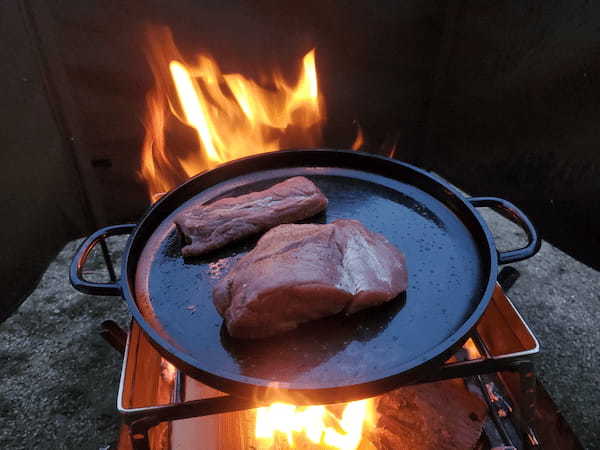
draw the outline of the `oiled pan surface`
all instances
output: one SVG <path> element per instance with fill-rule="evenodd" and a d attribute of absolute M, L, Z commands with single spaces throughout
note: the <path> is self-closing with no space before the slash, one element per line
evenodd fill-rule
<path fill-rule="evenodd" d="M 415 368 L 448 349 L 466 334 L 464 327 L 482 301 L 490 279 L 489 249 L 480 232 L 438 199 L 419 188 L 403 182 L 401 171 L 396 179 L 362 171 L 331 167 L 301 167 L 259 171 L 236 177 L 199 193 L 165 218 L 149 239 L 140 257 L 136 275 L 136 301 L 142 316 L 154 334 L 153 338 L 179 360 L 198 371 L 194 372 L 199 378 L 218 379 L 260 386 L 278 385 L 290 389 L 328 389 L 377 381 Z M 405 254 L 409 279 L 407 292 L 384 306 L 348 316 L 336 316 L 305 324 L 298 330 L 268 339 L 247 341 L 230 338 L 212 302 L 212 288 L 229 270 L 237 259 L 254 247 L 257 238 L 247 239 L 204 257 L 184 259 L 180 253 L 180 244 L 173 222 L 174 215 L 196 203 L 203 203 L 264 189 L 289 177 L 299 175 L 309 177 L 329 199 L 327 211 L 307 221 L 311 223 L 328 223 L 340 218 L 358 219 L 369 229 L 382 234 Z"/>

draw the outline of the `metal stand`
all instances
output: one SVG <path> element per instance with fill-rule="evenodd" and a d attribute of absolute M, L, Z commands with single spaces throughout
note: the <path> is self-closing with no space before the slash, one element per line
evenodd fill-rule
<path fill-rule="evenodd" d="M 420 384 L 456 378 L 464 378 L 466 383 L 478 387 L 484 400 L 488 404 L 491 420 L 497 427 L 497 442 L 490 442 L 492 448 L 541 448 L 532 426 L 535 410 L 535 380 L 532 357 L 540 351 L 537 341 L 508 298 L 505 298 L 509 306 L 531 336 L 531 347 L 518 352 L 494 355 L 478 331 L 474 329 L 470 336 L 480 355 L 477 359 L 467 359 L 464 353 L 461 357 L 460 350 L 453 361 L 443 364 L 437 371 L 427 378 L 411 384 Z M 123 394 L 125 374 L 127 370 L 127 358 L 125 358 L 119 391 L 118 408 L 125 423 L 129 425 L 131 440 L 134 450 L 149 450 L 149 429 L 163 422 L 244 410 L 267 406 L 259 401 L 228 395 L 189 401 L 182 401 L 185 374 L 177 370 L 172 397 L 172 404 L 137 408 L 127 408 L 123 406 Z M 502 384 L 494 374 L 500 372 L 513 372 L 520 376 L 521 397 L 517 400 L 520 405 L 518 414 L 512 414 L 521 429 L 521 437 L 515 439 L 516 431 L 506 430 L 507 415 L 513 411 L 507 396 L 500 393 Z M 120 351 L 127 355 L 130 337 L 112 321 L 105 321 L 103 325 L 103 337 Z M 505 287 L 509 288 L 519 275 L 513 268 L 507 268 L 500 273 L 499 282 L 507 282 Z M 123 342 L 127 335 L 127 343 Z"/>
<path fill-rule="evenodd" d="M 116 273 L 114 267 L 108 246 L 105 238 L 100 238 L 100 244 L 103 257 L 111 282 L 117 281 Z"/>

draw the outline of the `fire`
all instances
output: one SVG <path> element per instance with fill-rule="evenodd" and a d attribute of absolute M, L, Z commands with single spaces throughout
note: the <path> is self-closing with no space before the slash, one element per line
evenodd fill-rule
<path fill-rule="evenodd" d="M 463 349 L 467 352 L 469 360 L 473 360 L 480 359 L 482 356 L 472 338 L 468 338 L 464 345 L 463 344 Z"/>
<path fill-rule="evenodd" d="M 364 144 L 364 137 L 362 129 L 358 123 L 357 126 L 357 134 L 355 139 L 351 147 L 354 150 L 360 150 L 361 148 Z"/>
<path fill-rule="evenodd" d="M 321 448 L 327 448 L 343 450 L 354 450 L 358 448 L 363 436 L 363 429 L 366 424 L 374 424 L 374 404 L 372 399 L 367 399 L 346 404 L 340 419 L 324 406 L 311 406 L 300 408 L 293 405 L 282 403 L 275 403 L 271 406 L 257 409 L 255 434 L 257 438 L 265 440 L 272 444 L 278 432 L 284 434 L 290 447 L 294 447 L 294 433 L 303 433 L 307 440 Z"/>
<path fill-rule="evenodd" d="M 296 82 L 290 83 L 274 69 L 266 82 L 261 85 L 239 73 L 224 74 L 215 60 L 207 54 L 199 54 L 194 64 L 187 64 L 175 46 L 170 30 L 162 28 L 152 28 L 148 34 L 148 57 L 157 86 L 147 95 L 146 132 L 142 152 L 141 176 L 147 184 L 151 198 L 174 187 L 193 175 L 233 159 L 279 149 L 283 146 L 316 146 L 320 144 L 321 126 L 325 117 L 322 97 L 319 92 L 314 48 L 302 58 Z M 170 145 L 168 140 L 176 137 L 180 140 Z"/>
<path fill-rule="evenodd" d="M 160 362 L 161 372 L 161 376 L 167 383 L 171 383 L 175 380 L 177 369 L 170 362 L 163 358 L 161 358 Z"/>

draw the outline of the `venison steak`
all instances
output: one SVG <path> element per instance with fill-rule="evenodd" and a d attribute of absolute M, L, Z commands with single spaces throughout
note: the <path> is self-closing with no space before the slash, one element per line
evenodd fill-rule
<path fill-rule="evenodd" d="M 258 242 L 255 248 L 236 263 L 229 272 L 213 289 L 213 301 L 218 311 L 224 318 L 229 334 L 234 337 L 254 339 L 267 337 L 293 329 L 301 323 L 339 313 L 343 311 L 348 314 L 389 301 L 407 288 L 407 274 L 404 255 L 380 234 L 369 231 L 359 221 L 342 219 L 325 225 L 305 224 L 281 225 L 268 231 Z"/>
<path fill-rule="evenodd" d="M 182 249 L 183 256 L 198 256 L 224 246 L 232 242 L 281 224 L 294 222 L 313 216 L 326 208 L 328 200 L 313 182 L 304 177 L 292 177 L 265 190 L 234 197 L 221 199 L 210 204 L 191 208 L 178 215 L 175 219 L 176 225 L 185 238 L 186 244 Z"/>

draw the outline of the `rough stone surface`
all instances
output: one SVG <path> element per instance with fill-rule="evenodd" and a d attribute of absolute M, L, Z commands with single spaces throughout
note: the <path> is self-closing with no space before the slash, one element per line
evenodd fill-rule
<path fill-rule="evenodd" d="M 49 448 L 53 449 L 68 448 L 97 449 L 116 441 L 119 422 L 115 408 L 121 357 L 98 336 L 100 322 L 106 319 L 115 319 L 124 327 L 128 322 L 126 307 L 118 298 L 85 296 L 73 290 L 68 282 L 67 268 L 78 242 L 70 242 L 50 267 L 36 290 L 12 317 L 0 326 L 0 448 L 14 449 Z M 539 254 L 527 261 L 513 264 L 523 274 L 509 294 L 542 343 L 537 366 L 538 375 L 587 449 L 600 447 L 600 395 L 597 387 L 600 359 L 600 332 L 596 322 L 600 314 L 600 273 L 585 266 L 545 242 Z M 522 233 L 498 215 L 482 210 L 501 248 L 513 248 L 523 240 Z M 90 263 L 90 277 L 104 276 L 100 258 L 96 256 Z M 113 241 L 112 246 L 115 250 L 124 245 L 123 239 Z"/>
<path fill-rule="evenodd" d="M 92 297 L 78 293 L 70 285 L 68 279 L 68 264 L 79 242 L 68 243 L 48 269 L 37 288 L 13 316 L 0 325 L 0 449 L 97 449 L 116 441 L 119 422 L 116 412 L 116 393 L 119 379 L 121 356 L 98 335 L 102 320 L 114 319 L 124 327 L 128 324 L 128 314 L 124 303 L 117 297 Z M 90 260 L 88 278 L 101 279 L 106 273 L 97 254 Z"/>
<path fill-rule="evenodd" d="M 580 263 L 544 241 L 539 253 L 532 258 L 521 262 L 510 264 L 521 272 L 521 276 L 508 294 L 530 326 L 540 342 L 540 353 L 535 364 L 538 376 L 570 425 L 581 440 L 585 448 L 600 448 L 600 392 L 598 388 L 600 368 L 600 328 L 597 321 L 600 316 L 600 272 Z M 494 233 L 498 246 L 505 248 L 514 248 L 525 241 L 524 235 L 509 222 L 498 215 L 484 210 L 483 214 Z"/>

